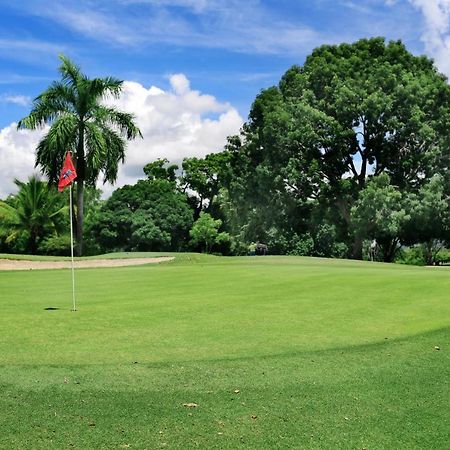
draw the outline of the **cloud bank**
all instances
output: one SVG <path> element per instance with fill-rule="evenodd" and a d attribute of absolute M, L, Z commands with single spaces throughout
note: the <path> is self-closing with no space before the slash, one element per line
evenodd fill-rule
<path fill-rule="evenodd" d="M 17 124 L 13 123 L 0 131 L 0 199 L 4 199 L 8 195 L 17 190 L 13 179 L 24 180 L 38 170 L 34 170 L 35 156 L 35 149 L 40 139 L 46 130 L 33 131 L 25 130 L 17 130 Z"/>

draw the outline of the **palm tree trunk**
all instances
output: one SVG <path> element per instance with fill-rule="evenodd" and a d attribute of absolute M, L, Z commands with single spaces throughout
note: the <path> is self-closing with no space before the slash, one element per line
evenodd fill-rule
<path fill-rule="evenodd" d="M 38 254 L 37 253 L 37 237 L 38 239 L 37 232 L 33 229 L 32 228 L 30 235 L 30 250 L 32 255 Z"/>

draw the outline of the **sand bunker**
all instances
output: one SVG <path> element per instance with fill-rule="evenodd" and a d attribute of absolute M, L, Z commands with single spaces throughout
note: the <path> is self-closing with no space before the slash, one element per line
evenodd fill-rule
<path fill-rule="evenodd" d="M 117 259 L 94 259 L 75 261 L 74 268 L 116 267 L 140 265 L 154 263 L 152 264 L 173 260 L 175 257 L 156 257 L 152 258 L 139 258 Z M 38 261 L 20 260 L 0 259 L 0 270 L 29 270 L 52 269 L 58 269 L 71 268 L 71 261 Z"/>

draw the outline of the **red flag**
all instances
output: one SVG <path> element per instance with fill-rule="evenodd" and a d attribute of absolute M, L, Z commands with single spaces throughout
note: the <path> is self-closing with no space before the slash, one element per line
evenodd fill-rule
<path fill-rule="evenodd" d="M 77 176 L 72 160 L 70 152 L 67 152 L 65 160 L 62 168 L 58 185 L 58 192 L 62 192 L 65 187 L 72 183 L 72 182 Z"/>

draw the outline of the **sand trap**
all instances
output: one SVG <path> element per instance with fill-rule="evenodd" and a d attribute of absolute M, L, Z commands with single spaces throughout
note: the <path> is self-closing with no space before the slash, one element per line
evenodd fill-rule
<path fill-rule="evenodd" d="M 75 268 L 115 267 L 129 266 L 159 263 L 172 260 L 175 258 L 173 257 L 156 257 L 152 258 L 139 258 L 117 259 L 95 259 L 75 261 Z M 0 270 L 29 270 L 52 269 L 60 269 L 71 268 L 71 261 L 38 261 L 20 260 L 0 259 Z"/>

